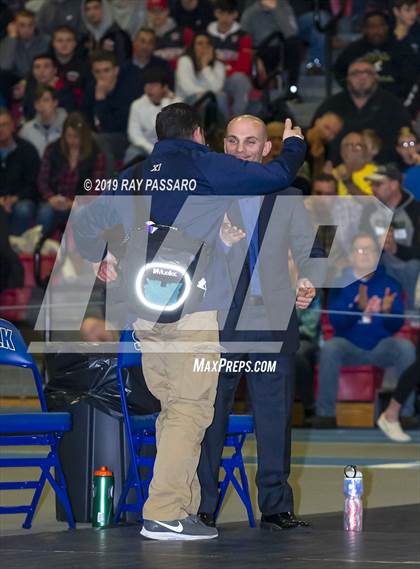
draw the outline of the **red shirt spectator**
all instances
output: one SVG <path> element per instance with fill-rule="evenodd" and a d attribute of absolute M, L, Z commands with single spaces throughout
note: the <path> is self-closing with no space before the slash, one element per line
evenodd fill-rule
<path fill-rule="evenodd" d="M 237 4 L 235 0 L 218 0 L 215 5 L 215 12 L 216 20 L 209 25 L 207 31 L 211 35 L 216 52 L 217 58 L 225 64 L 226 68 L 226 73 L 228 77 L 235 73 L 240 72 L 245 74 L 250 77 L 252 65 L 252 40 L 251 36 L 242 30 L 237 20 L 239 14 L 237 8 Z"/>

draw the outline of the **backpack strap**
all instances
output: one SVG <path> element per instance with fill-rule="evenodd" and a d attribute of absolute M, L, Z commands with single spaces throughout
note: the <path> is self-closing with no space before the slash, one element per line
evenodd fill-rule
<path fill-rule="evenodd" d="M 146 221 L 148 221 L 145 217 L 144 212 L 141 206 L 142 200 L 134 199 L 135 219 L 135 227 L 144 227 Z M 131 179 L 143 179 L 144 163 L 144 159 L 135 164 L 133 168 Z M 144 195 L 144 192 L 141 184 L 138 192 L 135 192 L 134 198 L 138 195 Z"/>

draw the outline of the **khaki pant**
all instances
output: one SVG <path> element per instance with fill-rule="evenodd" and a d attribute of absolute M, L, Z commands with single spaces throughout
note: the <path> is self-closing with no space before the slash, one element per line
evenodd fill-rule
<path fill-rule="evenodd" d="M 220 357 L 219 336 L 216 311 L 193 313 L 172 324 L 156 324 L 140 319 L 133 324 L 136 334 L 141 343 L 143 372 L 147 386 L 153 395 L 160 400 L 162 409 L 157 421 L 157 452 L 152 479 L 149 490 L 149 496 L 144 506 L 143 517 L 149 519 L 168 521 L 185 518 L 188 514 L 196 514 L 200 503 L 200 487 L 196 473 L 201 451 L 201 443 L 207 428 L 212 423 L 218 376 L 218 371 L 194 372 L 194 359 L 198 359 L 213 362 L 218 361 Z"/>

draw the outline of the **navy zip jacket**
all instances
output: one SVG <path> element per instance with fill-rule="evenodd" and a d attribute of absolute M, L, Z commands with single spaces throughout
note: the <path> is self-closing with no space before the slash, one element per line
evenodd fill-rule
<path fill-rule="evenodd" d="M 204 240 L 215 249 L 206 271 L 207 291 L 198 310 L 215 310 L 229 307 L 233 294 L 225 253 L 217 245 L 219 241 L 219 231 L 224 215 L 235 196 L 272 194 L 291 185 L 305 157 L 306 143 L 298 137 L 291 137 L 285 141 L 281 155 L 267 165 L 240 160 L 232 156 L 212 152 L 205 146 L 189 140 L 164 140 L 156 143 L 153 152 L 143 163 L 142 194 L 151 197 L 151 219 L 158 224 L 177 226 L 194 239 Z M 121 223 L 127 233 L 133 227 L 135 209 L 131 197 L 140 193 L 124 191 L 124 180 L 131 181 L 133 174 L 133 167 L 124 171 L 120 177 L 120 195 L 104 195 L 75 213 L 74 237 L 82 256 L 93 262 L 102 259 L 104 251 L 104 242 L 101 238 L 103 232 Z"/>
<path fill-rule="evenodd" d="M 360 316 L 360 309 L 354 300 L 358 293 L 360 284 L 366 285 L 368 297 L 378 296 L 383 298 L 386 287 L 390 289 L 390 294 L 397 293 L 391 309 L 390 314 L 403 314 L 404 308 L 400 286 L 394 279 L 387 275 L 383 267 L 379 266 L 372 277 L 367 280 L 357 280 L 344 288 L 333 288 L 329 291 L 328 310 L 355 312 L 355 314 L 330 314 L 329 319 L 335 330 L 335 335 L 346 339 L 359 348 L 366 350 L 371 350 L 383 339 L 392 336 L 404 325 L 404 316 L 399 317 L 392 317 L 372 316 L 369 321 Z M 351 269 L 347 269 L 346 273 L 354 274 Z"/>

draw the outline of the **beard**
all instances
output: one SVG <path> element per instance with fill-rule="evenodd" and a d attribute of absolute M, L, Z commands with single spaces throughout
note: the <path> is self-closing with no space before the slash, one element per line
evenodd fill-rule
<path fill-rule="evenodd" d="M 375 84 L 368 88 L 363 88 L 357 89 L 348 84 L 347 89 L 348 87 L 348 92 L 355 98 L 367 98 L 373 95 L 375 92 L 377 88 L 377 84 Z"/>

